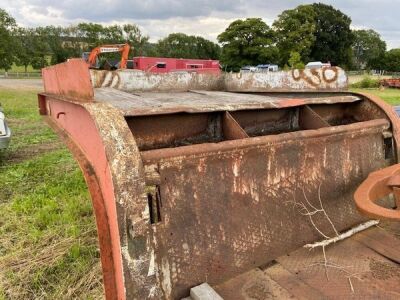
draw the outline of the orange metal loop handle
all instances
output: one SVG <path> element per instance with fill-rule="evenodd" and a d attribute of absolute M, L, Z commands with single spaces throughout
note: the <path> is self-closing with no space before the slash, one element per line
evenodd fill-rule
<path fill-rule="evenodd" d="M 377 200 L 389 195 L 392 194 L 396 197 L 396 201 L 399 201 L 396 196 L 400 195 L 400 163 L 387 168 L 371 173 L 365 181 L 359 186 L 354 195 L 354 199 L 357 207 L 362 213 L 367 215 L 372 218 L 392 220 L 400 220 L 400 210 L 397 210 L 385 208 L 376 204 Z"/>

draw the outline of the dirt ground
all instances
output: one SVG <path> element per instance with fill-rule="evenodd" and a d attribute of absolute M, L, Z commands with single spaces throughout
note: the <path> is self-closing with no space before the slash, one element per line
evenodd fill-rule
<path fill-rule="evenodd" d="M 18 89 L 21 90 L 21 89 L 26 90 L 43 90 L 43 86 L 42 79 L 0 79 L 0 88 Z"/>

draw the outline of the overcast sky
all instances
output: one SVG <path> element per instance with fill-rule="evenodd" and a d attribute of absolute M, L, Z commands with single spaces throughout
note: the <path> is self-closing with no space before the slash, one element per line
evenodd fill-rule
<path fill-rule="evenodd" d="M 111 24 L 131 22 L 138 24 L 144 33 L 149 35 L 151 41 L 155 41 L 173 32 L 182 32 L 201 36 L 216 41 L 216 37 L 235 19 L 250 17 L 262 17 L 267 24 L 271 25 L 274 19 L 284 10 L 293 8 L 300 4 L 313 3 L 295 0 L 157 0 L 17 0 L 0 0 L 0 7 L 10 12 L 21 26 L 62 25 L 74 24 L 83 21 Z M 332 0 L 328 1 L 319 1 L 332 5 L 351 17 L 353 29 L 370 28 L 379 32 L 390 48 L 400 48 L 400 0 Z"/>

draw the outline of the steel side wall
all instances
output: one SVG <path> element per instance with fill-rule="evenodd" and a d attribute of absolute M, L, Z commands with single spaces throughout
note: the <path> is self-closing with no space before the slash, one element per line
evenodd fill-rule
<path fill-rule="evenodd" d="M 186 295 L 189 287 L 205 282 L 216 284 L 252 268 L 262 265 L 309 242 L 322 238 L 310 224 L 308 217 L 303 215 L 293 201 L 306 203 L 303 190 L 311 204 L 319 208 L 318 191 L 321 185 L 321 197 L 324 207 L 339 231 L 346 229 L 362 221 L 363 217 L 358 214 L 352 199 L 354 190 L 370 172 L 385 166 L 382 132 L 388 128 L 388 122 L 375 121 L 367 128 L 351 125 L 339 135 L 317 133 L 325 129 L 307 131 L 301 139 L 282 138 L 274 142 L 265 137 L 263 145 L 226 149 L 214 152 L 207 152 L 207 145 L 203 145 L 203 153 L 182 155 L 158 160 L 157 164 L 160 172 L 161 210 L 162 222 L 152 225 L 156 252 L 156 261 L 160 268 L 161 282 L 165 297 L 177 299 Z M 334 234 L 330 225 L 321 215 L 315 218 L 318 227 L 329 235 Z"/>

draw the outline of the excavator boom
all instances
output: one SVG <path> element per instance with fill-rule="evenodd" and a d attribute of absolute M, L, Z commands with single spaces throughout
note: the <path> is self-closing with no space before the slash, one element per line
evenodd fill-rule
<path fill-rule="evenodd" d="M 130 49 L 130 45 L 128 44 L 117 44 L 113 45 L 105 45 L 99 46 L 93 49 L 90 53 L 88 58 L 88 62 L 91 67 L 95 65 L 96 64 L 96 60 L 99 54 L 104 53 L 121 52 L 120 70 L 121 69 L 125 69 L 126 67 L 127 62 Z"/>

